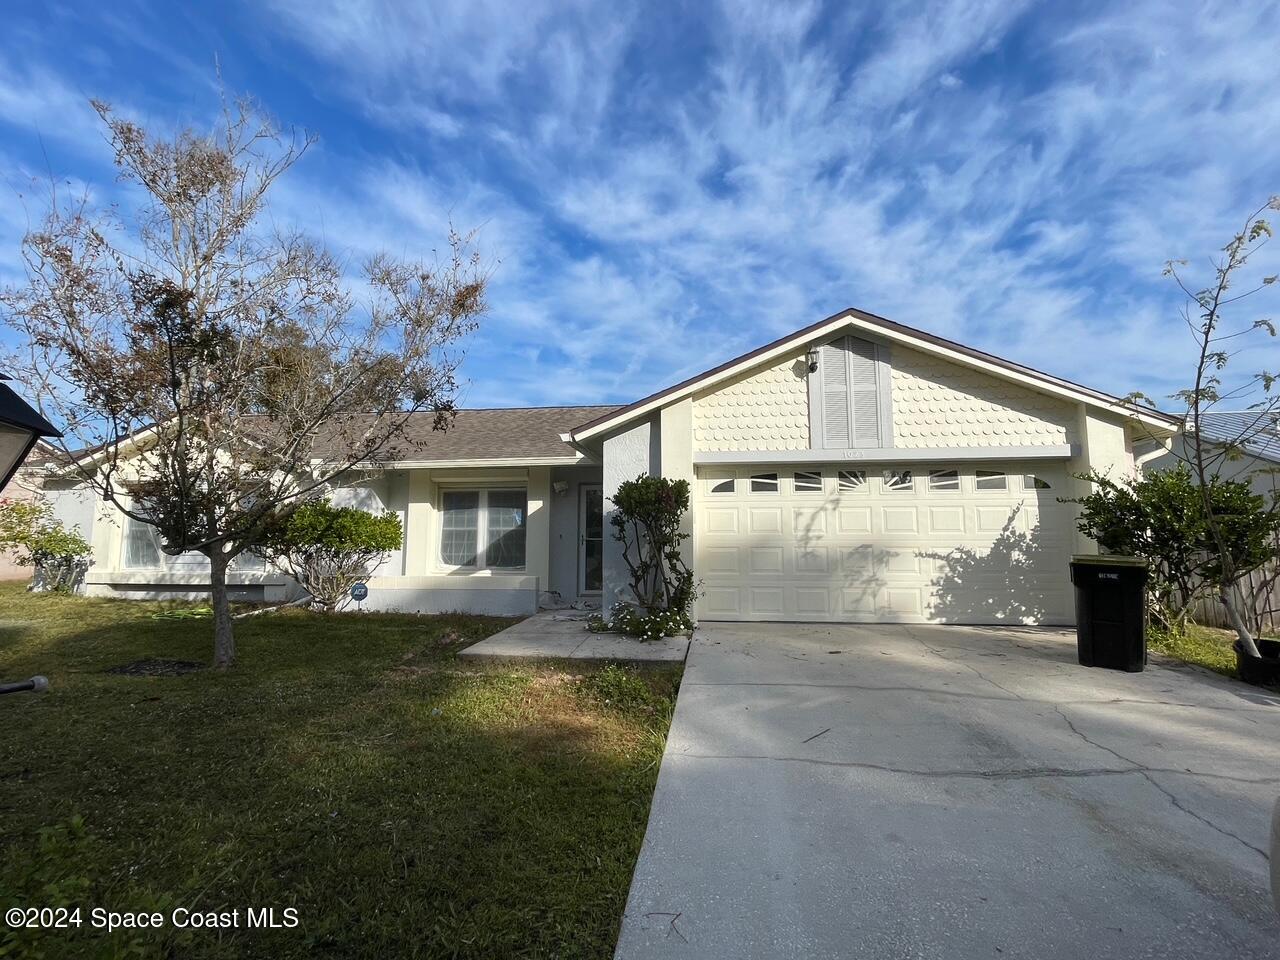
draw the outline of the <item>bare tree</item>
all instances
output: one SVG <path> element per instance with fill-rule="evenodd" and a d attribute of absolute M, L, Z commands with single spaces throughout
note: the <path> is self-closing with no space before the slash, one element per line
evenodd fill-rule
<path fill-rule="evenodd" d="M 1233 290 L 1234 282 L 1245 276 L 1249 261 L 1270 239 L 1273 231 L 1264 216 L 1269 210 L 1280 210 L 1280 197 L 1274 197 L 1252 213 L 1213 262 L 1212 281 L 1198 290 L 1184 276 L 1187 260 L 1168 261 L 1164 270 L 1187 298 L 1181 314 L 1195 341 L 1197 357 L 1192 385 L 1172 396 L 1185 406 L 1181 426 L 1183 449 L 1179 456 L 1191 467 L 1203 499 L 1205 522 L 1216 553 L 1215 589 L 1243 649 L 1252 657 L 1260 656 L 1254 635 L 1243 614 L 1237 583 L 1253 568 L 1242 568 L 1231 546 L 1230 527 L 1241 519 L 1216 510 L 1210 486 L 1227 464 L 1243 455 L 1250 443 L 1275 427 L 1280 409 L 1280 397 L 1274 389 L 1278 374 L 1260 369 L 1228 380 L 1225 373 L 1233 357 L 1251 357 L 1259 337 L 1277 335 L 1272 320 L 1264 318 L 1238 323 L 1227 318 L 1240 303 L 1276 283 L 1277 275 L 1256 276 L 1243 290 Z M 1209 416 L 1216 411 L 1243 411 L 1246 415 L 1225 421 L 1229 426 L 1209 429 Z M 1280 508 L 1273 497 L 1268 510 Z"/>
<path fill-rule="evenodd" d="M 264 215 L 267 194 L 313 142 L 308 137 L 286 136 L 247 99 L 225 103 L 214 132 L 156 136 L 95 100 L 123 181 L 140 189 L 141 200 L 129 215 L 52 198 L 43 224 L 24 238 L 27 284 L 0 293 L 0 306 L 26 343 L 12 365 L 36 390 L 40 410 L 62 426 L 68 467 L 127 516 L 156 527 L 165 554 L 198 551 L 209 558 L 217 667 L 229 666 L 236 655 L 226 585 L 228 564 L 259 538 L 263 530 L 358 466 L 364 469 L 397 457 L 407 443 L 404 427 L 414 413 L 430 411 L 438 428 L 447 427 L 454 403 L 460 342 L 483 312 L 486 277 L 467 239 L 450 231 L 448 253 L 427 264 L 377 256 L 364 265 L 363 295 L 358 301 L 337 257 L 301 233 L 276 229 Z"/>

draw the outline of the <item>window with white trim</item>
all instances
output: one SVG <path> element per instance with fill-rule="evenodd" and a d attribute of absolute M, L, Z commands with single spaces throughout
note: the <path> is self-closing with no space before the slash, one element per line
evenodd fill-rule
<path fill-rule="evenodd" d="M 734 494 L 735 490 L 735 478 L 727 478 L 725 479 L 715 480 L 711 481 L 710 493 L 716 495 Z"/>
<path fill-rule="evenodd" d="M 823 478 L 821 472 L 798 471 L 793 474 L 793 489 L 795 493 L 821 493 L 823 489 Z"/>
<path fill-rule="evenodd" d="M 1003 491 L 1007 489 L 1007 476 L 1004 472 L 985 470 L 977 470 L 975 476 L 975 489 L 979 491 Z"/>
<path fill-rule="evenodd" d="M 440 560 L 446 566 L 468 569 L 493 569 L 500 570 L 523 569 L 526 561 L 527 492 L 523 489 L 480 489 L 476 490 L 445 490 L 441 498 L 441 525 Z"/>
<path fill-rule="evenodd" d="M 1051 489 L 1051 484 L 1041 476 L 1028 474 L 1024 476 L 1023 481 L 1024 489 L 1030 490 L 1035 489 Z"/>
<path fill-rule="evenodd" d="M 913 473 L 909 470 L 887 470 L 883 472 L 882 481 L 885 490 L 891 492 L 907 492 L 914 489 Z"/>
<path fill-rule="evenodd" d="M 960 491 L 960 479 L 958 470 L 952 469 L 950 470 L 930 470 L 928 474 L 928 486 L 931 491 Z"/>
<path fill-rule="evenodd" d="M 847 471 L 843 470 L 838 472 L 837 483 L 838 493 L 851 493 L 866 489 L 867 477 L 866 471 L 858 470 Z"/>
<path fill-rule="evenodd" d="M 774 473 L 752 475 L 750 479 L 750 491 L 753 493 L 777 493 L 779 490 L 779 485 L 778 474 Z"/>

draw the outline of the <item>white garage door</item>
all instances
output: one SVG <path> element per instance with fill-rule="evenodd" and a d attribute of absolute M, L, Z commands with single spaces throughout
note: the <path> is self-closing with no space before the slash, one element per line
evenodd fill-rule
<path fill-rule="evenodd" d="M 1066 492 L 1065 468 L 1041 463 L 998 463 L 972 467 L 946 465 L 885 468 L 844 464 L 804 467 L 764 465 L 730 469 L 700 468 L 697 483 L 695 572 L 704 585 L 697 613 L 706 620 L 998 623 L 1070 623 L 1073 619 L 1068 567 L 1074 511 L 1056 500 Z"/>

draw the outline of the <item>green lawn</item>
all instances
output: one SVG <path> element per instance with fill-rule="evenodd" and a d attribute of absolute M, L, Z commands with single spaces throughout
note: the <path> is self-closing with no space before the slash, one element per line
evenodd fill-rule
<path fill-rule="evenodd" d="M 113 910 L 241 910 L 240 929 L 105 935 L 87 930 L 21 942 L 0 925 L 0 956 L 97 957 L 134 956 L 205 957 L 606 957 L 611 954 L 645 823 L 680 673 L 672 668 L 639 672 L 577 665 L 483 666 L 455 659 L 457 649 L 510 623 L 499 618 L 273 613 L 237 621 L 239 662 L 235 670 L 160 677 L 108 674 L 108 668 L 152 657 L 207 661 L 212 650 L 208 619 L 155 619 L 160 604 L 29 595 L 15 584 L 0 585 L 0 678 L 12 680 L 43 672 L 52 681 L 49 693 L 0 696 L 0 905 L 46 906 L 57 900 Z M 248 907 L 297 908 L 297 928 L 273 931 L 244 929 Z M 44 830 L 73 820 L 82 817 L 83 828 Z"/>
<path fill-rule="evenodd" d="M 1155 629 L 1149 630 L 1149 644 L 1152 649 L 1186 662 L 1200 666 L 1229 677 L 1237 678 L 1235 654 L 1232 648 L 1235 634 L 1230 631 L 1193 624 L 1189 624 L 1184 634 L 1178 635 Z"/>

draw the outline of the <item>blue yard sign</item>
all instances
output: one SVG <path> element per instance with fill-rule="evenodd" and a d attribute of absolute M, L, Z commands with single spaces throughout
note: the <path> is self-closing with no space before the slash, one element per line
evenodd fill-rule
<path fill-rule="evenodd" d="M 350 594 L 352 599 L 358 602 L 365 600 L 368 595 L 368 589 L 366 584 L 362 583 L 355 583 L 350 589 Z"/>

